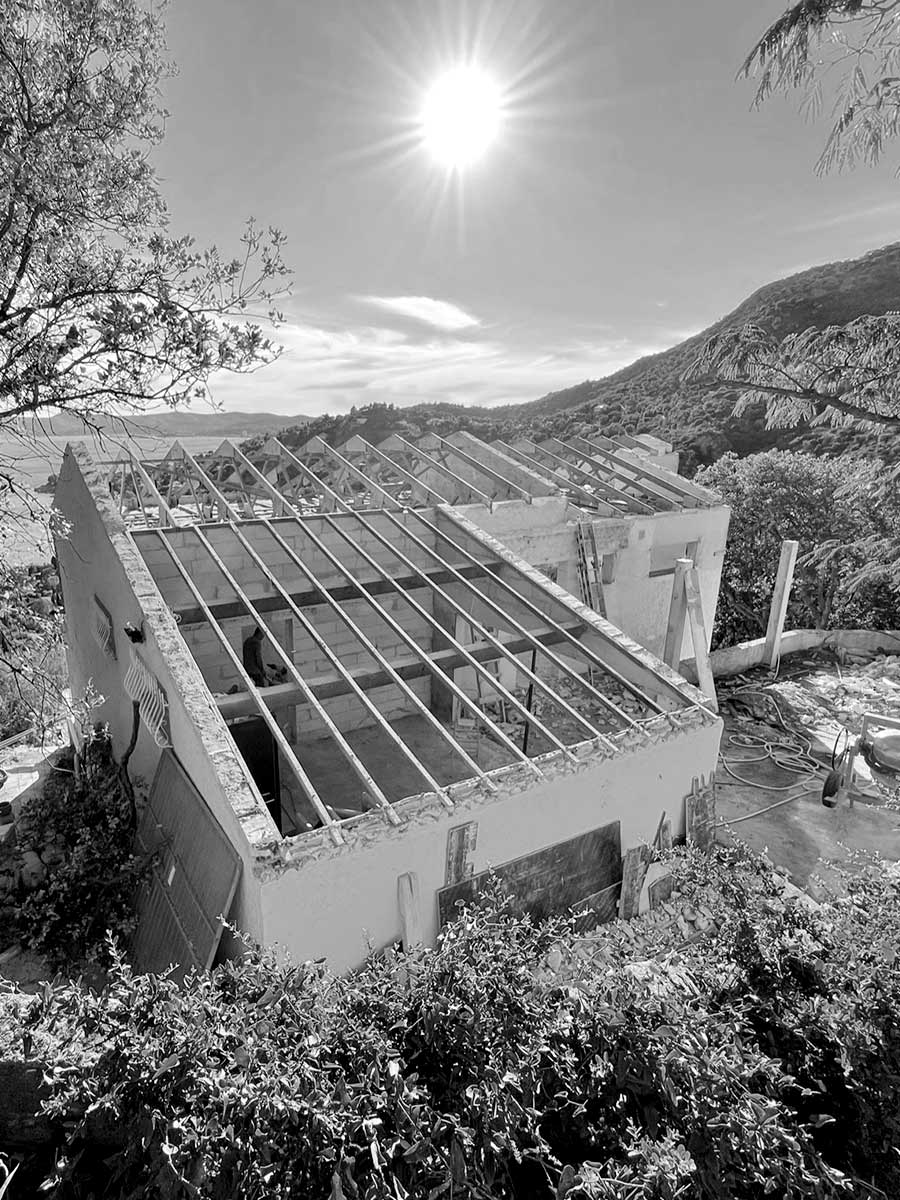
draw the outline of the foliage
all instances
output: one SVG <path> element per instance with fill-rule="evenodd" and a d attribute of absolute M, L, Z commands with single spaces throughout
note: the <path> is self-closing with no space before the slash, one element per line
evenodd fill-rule
<path fill-rule="evenodd" d="M 257 323 L 222 319 L 270 300 L 269 284 L 284 280 L 280 234 L 273 230 L 266 239 L 251 223 L 238 258 L 226 259 L 215 249 L 196 251 L 190 238 L 167 235 L 165 209 L 149 159 L 149 151 L 162 137 L 165 114 L 159 104 L 160 79 L 167 73 L 160 4 L 129 0 L 10 0 L 0 12 L 0 428 L 18 417 L 59 410 L 89 419 L 113 405 L 119 413 L 159 400 L 171 405 L 207 394 L 207 380 L 216 369 L 246 370 L 275 352 Z"/>
<path fill-rule="evenodd" d="M 697 481 L 720 492 L 732 513 L 713 637 L 718 646 L 763 636 L 783 539 L 799 540 L 800 552 L 787 617 L 787 628 L 826 628 L 837 627 L 896 628 L 900 622 L 900 587 L 889 557 L 881 557 L 877 571 L 870 557 L 874 543 L 900 545 L 900 514 L 879 498 L 877 466 L 861 470 L 857 463 L 780 451 L 772 451 L 739 459 L 731 454 L 697 473 Z"/>
<path fill-rule="evenodd" d="M 77 775 L 58 767 L 39 795 L 29 804 L 25 820 L 18 822 L 18 848 L 43 853 L 48 865 L 44 881 L 25 895 L 12 919 L 14 927 L 5 931 L 18 936 L 28 948 L 49 959 L 55 966 L 107 960 L 107 935 L 125 939 L 134 928 L 134 891 L 147 866 L 133 851 L 135 824 L 130 799 L 121 786 L 120 773 L 105 732 L 92 732 L 80 755 Z"/>
<path fill-rule="evenodd" d="M 161 3 L 156 0 L 6 0 L 0 7 L 0 431 L 17 439 L 17 449 L 0 457 L 0 523 L 45 516 L 19 463 L 41 441 L 41 419 L 64 412 L 91 428 L 102 414 L 126 415 L 156 404 L 172 406 L 209 396 L 209 381 L 217 370 L 244 372 L 278 354 L 260 325 L 262 311 L 275 321 L 274 298 L 286 281 L 281 233 L 247 224 L 237 256 L 197 248 L 190 237 L 173 235 L 149 156 L 165 130 L 159 85 L 167 73 Z M 15 722 L 55 673 L 19 654 L 3 664 L 2 700 L 8 721 Z M 0 551 L 0 586 L 6 591 L 5 555 Z M 30 617 L 20 628 L 30 634 Z"/>
<path fill-rule="evenodd" d="M 858 421 L 865 431 L 877 426 L 900 427 L 900 399 L 896 385 L 900 328 L 896 302 L 888 309 L 867 306 L 848 322 L 811 325 L 785 333 L 748 324 L 744 329 L 715 330 L 684 375 L 685 381 L 723 386 L 740 393 L 736 413 L 765 404 L 769 428 L 827 422 L 839 427 Z M 816 117 L 822 109 L 825 85 L 835 90 L 833 125 L 817 167 L 820 172 L 853 165 L 861 159 L 870 164 L 879 162 L 888 141 L 900 134 L 900 4 L 895 0 L 799 0 L 765 32 L 744 63 L 743 74 L 759 73 L 757 104 L 779 91 L 804 90 L 807 112 Z"/>
<path fill-rule="evenodd" d="M 895 0 L 802 0 L 792 5 L 766 31 L 746 59 L 741 72 L 747 77 L 758 73 L 757 105 L 778 91 L 803 91 L 805 112 L 815 119 L 823 110 L 826 83 L 832 88 L 834 121 L 817 166 L 819 173 L 854 165 L 859 159 L 873 165 L 881 159 L 887 143 L 900 133 L 900 4 Z"/>
<path fill-rule="evenodd" d="M 891 313 L 883 316 L 864 316 L 844 326 L 831 326 L 823 330 L 811 328 L 779 340 L 757 325 L 750 325 L 710 337 L 685 378 L 713 377 L 717 384 L 742 389 L 735 411 L 739 415 L 754 406 L 765 405 L 769 428 L 792 426 L 800 423 L 846 425 L 859 421 L 867 425 L 900 428 L 900 316 Z"/>
<path fill-rule="evenodd" d="M 83 1114 L 51 1170 L 50 1196 L 319 1197 L 396 1200 L 400 1197 L 656 1198 L 846 1197 L 899 1192 L 900 1166 L 891 1148 L 900 1133 L 898 1012 L 900 975 L 895 947 L 900 930 L 897 871 L 877 868 L 849 881 L 852 897 L 816 908 L 791 897 L 771 870 L 742 850 L 717 850 L 710 856 L 678 851 L 673 864 L 682 900 L 715 905 L 716 931 L 705 941 L 635 961 L 634 944 L 613 925 L 582 935 L 566 919 L 536 925 L 511 913 L 495 895 L 450 926 L 436 949 L 374 959 L 354 977 L 336 981 L 313 965 L 287 966 L 258 951 L 179 985 L 170 978 L 134 975 L 118 960 L 102 993 L 66 983 L 28 1001 L 12 994 L 0 1031 L 0 1052 L 36 1057 L 48 1065 L 55 1115 Z M 98 1120 L 106 1127 L 106 1146 L 99 1145 Z"/>
<path fill-rule="evenodd" d="M 40 733 L 58 718 L 66 679 L 66 667 L 62 641 L 62 622 L 59 608 L 52 573 L 38 568 L 16 568 L 5 566 L 0 559 L 0 740 L 34 726 Z"/>

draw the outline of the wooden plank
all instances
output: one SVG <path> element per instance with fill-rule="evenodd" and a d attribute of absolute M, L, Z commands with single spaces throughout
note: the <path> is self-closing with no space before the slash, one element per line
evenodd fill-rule
<path fill-rule="evenodd" d="M 664 813 L 657 835 L 657 847 L 662 854 L 672 850 L 673 840 L 671 821 Z"/>
<path fill-rule="evenodd" d="M 414 871 L 398 876 L 398 903 L 400 912 L 401 940 L 404 952 L 423 943 L 423 914 L 418 876 Z"/>
<path fill-rule="evenodd" d="M 663 661 L 669 666 L 677 670 L 681 657 L 687 611 L 687 602 L 685 584 L 686 573 L 693 567 L 692 559 L 682 558 L 676 561 L 672 592 L 663 653 Z"/>
<path fill-rule="evenodd" d="M 640 894 L 650 861 L 650 848 L 644 844 L 627 849 L 624 859 L 622 874 L 622 884 L 619 902 L 618 915 L 620 919 L 629 920 L 638 915 Z"/>
<path fill-rule="evenodd" d="M 715 840 L 716 809 L 715 786 L 714 776 L 708 784 L 702 777 L 693 779 L 691 791 L 686 798 L 686 820 L 687 842 L 702 849 L 708 848 Z"/>
<path fill-rule="evenodd" d="M 799 544 L 796 540 L 785 540 L 782 544 L 780 558 L 770 610 L 766 635 L 765 650 L 765 659 L 773 669 L 779 658 L 781 641 L 791 589 Z"/>
<path fill-rule="evenodd" d="M 478 824 L 474 821 L 453 827 L 448 831 L 445 882 L 448 887 L 471 877 L 475 873 L 471 856 L 477 845 Z"/>
<path fill-rule="evenodd" d="M 696 569 L 692 567 L 684 575 L 684 586 L 688 617 L 693 642 L 696 670 L 700 688 L 709 701 L 713 710 L 718 712 L 718 705 L 714 679 L 710 662 L 708 636 L 706 631 L 702 608 L 702 603 Z"/>
<path fill-rule="evenodd" d="M 621 838 L 619 821 L 498 866 L 442 889 L 437 893 L 439 920 L 442 926 L 455 917 L 458 901 L 472 902 L 495 879 L 503 891 L 510 896 L 515 910 L 530 915 L 537 920 L 568 911 L 598 893 L 618 884 L 621 878 Z"/>

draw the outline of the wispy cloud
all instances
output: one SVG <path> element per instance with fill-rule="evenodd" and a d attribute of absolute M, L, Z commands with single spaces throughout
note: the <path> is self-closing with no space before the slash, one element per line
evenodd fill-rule
<path fill-rule="evenodd" d="M 661 331 L 648 331 L 646 338 L 543 339 L 513 330 L 471 340 L 443 329 L 424 336 L 375 325 L 320 324 L 296 320 L 281 327 L 274 336 L 285 346 L 281 359 L 248 377 L 220 375 L 214 383 L 215 396 L 226 408 L 315 415 L 383 401 L 401 406 L 420 402 L 437 401 L 489 406 L 527 401 L 580 382 L 610 374 L 644 355 L 655 353 L 679 339 Z"/>
<path fill-rule="evenodd" d="M 896 221 L 900 227 L 900 201 L 891 201 L 846 210 L 817 218 L 807 219 L 787 230 L 788 234 L 807 233 L 826 231 L 849 225 L 862 225 L 874 223 L 882 226 L 884 218 L 890 218 L 892 224 Z"/>
<path fill-rule="evenodd" d="M 394 297 L 372 296 L 360 296 L 356 298 L 364 303 L 377 306 L 384 310 L 446 332 L 456 332 L 480 325 L 479 320 L 452 303 L 423 296 L 400 296 Z"/>

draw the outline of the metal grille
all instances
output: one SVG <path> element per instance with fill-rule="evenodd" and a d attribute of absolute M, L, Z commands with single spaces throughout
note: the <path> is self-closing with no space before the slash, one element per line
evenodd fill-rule
<path fill-rule="evenodd" d="M 165 692 L 135 650 L 131 649 L 131 663 L 124 679 L 124 685 L 126 692 L 132 700 L 138 703 L 141 719 L 158 746 L 165 747 L 170 743 L 166 729 L 168 704 Z"/>
<path fill-rule="evenodd" d="M 115 660 L 116 654 L 112 619 L 109 612 L 96 595 L 94 601 L 94 635 L 102 651 Z"/>
<path fill-rule="evenodd" d="M 138 970 L 156 972 L 174 964 L 176 978 L 192 967 L 204 969 L 211 965 L 220 940 L 223 924 L 233 899 L 242 868 L 240 857 L 172 751 L 165 749 L 159 763 L 148 802 L 141 819 L 137 837 L 139 852 L 152 857 L 151 869 L 138 897 L 138 926 L 132 942 L 133 959 Z"/>

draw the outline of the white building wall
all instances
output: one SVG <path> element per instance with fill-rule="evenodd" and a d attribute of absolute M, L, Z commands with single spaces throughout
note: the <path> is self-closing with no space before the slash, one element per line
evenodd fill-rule
<path fill-rule="evenodd" d="M 477 822 L 477 842 L 469 858 L 476 874 L 619 820 L 623 850 L 653 838 L 663 810 L 671 821 L 675 836 L 684 835 L 684 798 L 695 778 L 714 772 L 722 722 L 708 718 L 695 727 L 648 738 L 638 735 L 632 748 L 609 758 L 591 758 L 572 770 L 562 766 L 547 778 L 521 783 L 493 798 L 457 802 L 453 811 L 440 810 L 434 801 L 424 808 L 416 798 L 396 806 L 408 819 L 398 828 L 367 815 L 358 827 L 358 838 L 348 829 L 348 845 L 337 849 L 322 843 L 315 852 L 303 853 L 303 838 L 296 839 L 298 862 L 262 885 L 263 928 L 266 942 L 279 944 L 296 961 L 325 958 L 333 969 L 342 973 L 360 964 L 368 952 L 399 940 L 401 933 L 397 878 L 410 871 L 417 875 L 420 890 L 423 939 L 433 945 L 438 931 L 437 891 L 447 884 L 448 830 L 470 821 Z"/>
<path fill-rule="evenodd" d="M 670 566 L 693 543 L 708 640 L 711 636 L 720 585 L 730 513 L 725 505 L 709 508 L 693 508 L 653 514 L 592 519 L 601 550 L 615 556 L 611 565 L 612 581 L 602 587 L 607 619 L 655 655 L 661 655 L 664 646 L 673 579 L 671 574 L 651 575 Z M 578 597 L 581 593 L 577 568 L 576 521 L 583 513 L 563 498 L 539 498 L 528 504 L 516 501 L 495 504 L 490 510 L 479 504 L 459 508 L 463 515 L 537 568 L 555 567 L 559 585 Z M 694 652 L 690 633 L 686 628 L 681 658 L 692 657 Z"/>
<path fill-rule="evenodd" d="M 69 525 L 68 534 L 55 539 L 66 610 L 68 666 L 73 697 L 82 697 L 89 683 L 106 698 L 93 715 L 93 721 L 108 722 L 114 752 L 119 758 L 129 743 L 132 727 L 132 703 L 123 686 L 132 648 L 122 629 L 126 622 L 144 629 L 145 641 L 136 650 L 164 690 L 168 701 L 172 748 L 245 863 L 232 917 L 251 936 L 262 936 L 260 898 L 254 879 L 255 846 L 276 843 L 280 838 L 190 655 L 184 645 L 174 621 L 126 532 L 107 490 L 105 478 L 85 450 L 69 449 L 61 466 L 54 504 Z M 130 765 L 131 777 L 149 789 L 161 752 L 142 723 Z M 116 647 L 116 659 L 105 653 L 92 635 L 95 594 L 111 615 Z"/>

